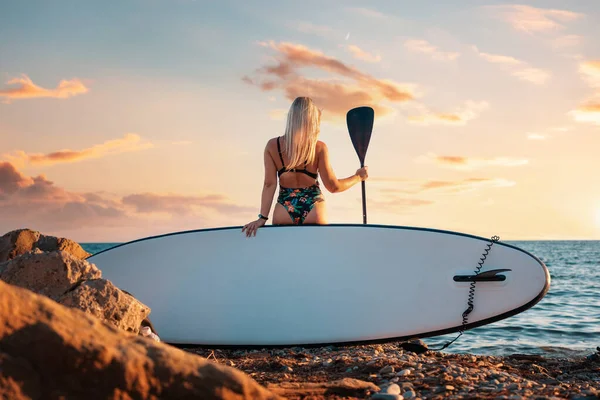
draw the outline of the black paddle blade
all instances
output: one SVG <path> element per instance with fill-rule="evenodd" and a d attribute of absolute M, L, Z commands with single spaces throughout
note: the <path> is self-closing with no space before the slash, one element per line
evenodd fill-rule
<path fill-rule="evenodd" d="M 351 139 L 360 161 L 361 167 L 364 166 L 364 161 L 367 150 L 369 144 L 373 126 L 374 118 L 374 112 L 373 108 L 366 106 L 354 108 L 347 112 L 346 120 Z"/>

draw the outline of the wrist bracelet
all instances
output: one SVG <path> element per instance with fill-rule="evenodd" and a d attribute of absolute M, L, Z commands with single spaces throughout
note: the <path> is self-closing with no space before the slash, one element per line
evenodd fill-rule
<path fill-rule="evenodd" d="M 259 213 L 258 216 L 260 219 L 268 220 L 268 217 L 266 217 Z"/>

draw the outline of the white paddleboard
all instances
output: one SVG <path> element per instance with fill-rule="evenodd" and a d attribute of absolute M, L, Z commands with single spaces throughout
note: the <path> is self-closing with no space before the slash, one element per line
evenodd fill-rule
<path fill-rule="evenodd" d="M 491 243 L 490 239 L 453 232 L 411 227 L 376 225 L 334 224 L 299 226 L 266 226 L 258 230 L 256 237 L 247 238 L 239 226 L 178 232 L 128 242 L 90 256 L 87 260 L 100 268 L 103 276 L 151 308 L 150 318 L 162 340 L 169 343 L 214 346 L 277 346 L 366 343 L 434 336 L 459 331 L 463 322 L 462 314 L 466 309 L 472 278 L 484 253 Z M 492 245 L 479 272 L 481 281 L 475 283 L 473 302 L 474 308 L 468 317 L 467 329 L 498 321 L 526 310 L 539 302 L 549 289 L 550 276 L 545 265 L 530 253 L 500 241 Z"/>

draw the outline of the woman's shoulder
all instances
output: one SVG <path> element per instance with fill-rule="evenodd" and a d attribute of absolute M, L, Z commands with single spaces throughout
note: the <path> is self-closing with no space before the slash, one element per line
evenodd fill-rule
<path fill-rule="evenodd" d="M 277 141 L 279 137 L 274 137 L 267 140 L 266 147 L 272 149 L 277 147 Z"/>
<path fill-rule="evenodd" d="M 326 143 L 320 140 L 318 140 L 316 144 L 316 152 L 319 153 L 327 150 L 327 146 Z"/>

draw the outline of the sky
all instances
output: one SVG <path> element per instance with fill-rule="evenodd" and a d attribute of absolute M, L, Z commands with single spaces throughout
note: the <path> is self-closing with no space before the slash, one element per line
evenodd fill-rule
<path fill-rule="evenodd" d="M 345 123 L 346 112 L 356 106 L 374 107 L 375 123 L 365 162 L 369 169 L 366 193 L 368 223 L 433 228 L 507 240 L 600 240 L 600 186 L 598 182 L 600 127 L 600 2 L 585 0 L 531 0 L 527 2 L 485 1 L 322 0 L 288 1 L 128 0 L 109 2 L 0 0 L 0 234 L 22 227 L 83 242 L 118 242 L 183 230 L 242 225 L 257 218 L 263 181 L 263 150 L 268 140 L 284 133 L 286 113 L 295 96 L 310 96 L 323 111 L 320 139 L 328 145 L 334 171 L 340 179 L 353 174 L 360 166 Z M 325 193 L 329 223 L 362 223 L 361 187 L 357 185 L 343 193 Z"/>

